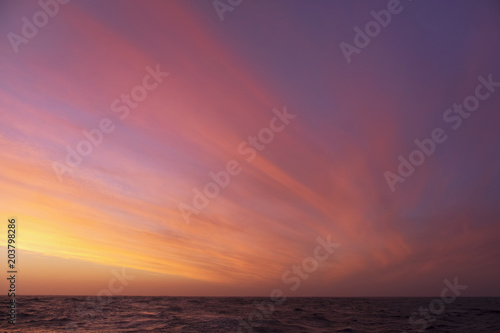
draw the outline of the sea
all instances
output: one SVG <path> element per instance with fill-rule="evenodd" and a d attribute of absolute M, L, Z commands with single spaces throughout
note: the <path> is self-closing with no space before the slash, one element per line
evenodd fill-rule
<path fill-rule="evenodd" d="M 248 297 L 141 297 L 115 296 L 106 298 L 65 296 L 16 296 L 16 324 L 9 323 L 9 299 L 5 296 L 0 296 L 1 315 L 0 332 L 184 332 L 282 332 L 287 333 L 310 332 L 393 332 L 397 333 L 424 332 L 474 333 L 479 332 L 495 333 L 500 332 L 500 298 L 455 298 L 446 303 L 437 298 L 339 298 L 307 297 L 281 299 L 272 301 L 268 298 Z"/>

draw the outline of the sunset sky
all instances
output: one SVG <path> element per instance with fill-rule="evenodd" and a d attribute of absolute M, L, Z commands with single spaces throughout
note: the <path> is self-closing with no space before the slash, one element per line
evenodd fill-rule
<path fill-rule="evenodd" d="M 348 63 L 338 44 L 345 42 L 354 46 L 355 26 L 363 28 L 373 18 L 369 11 L 386 10 L 388 1 L 269 1 L 245 0 L 220 18 L 211 1 L 73 1 L 63 5 L 33 37 L 18 45 L 17 54 L 7 34 L 22 35 L 23 17 L 33 22 L 33 15 L 41 9 L 37 1 L 4 1 L 0 3 L 0 196 L 2 272 L 6 272 L 6 218 L 17 217 L 19 294 L 94 295 L 108 284 L 114 269 L 135 276 L 120 295 L 266 296 L 277 287 L 290 296 L 438 296 L 445 280 L 456 277 L 469 288 L 462 296 L 500 296 L 500 131 L 500 87 L 480 90 L 489 96 L 455 130 L 443 117 L 447 110 L 475 93 L 481 77 L 500 83 L 500 4 L 496 1 L 401 1 L 402 11 Z M 406 159 L 416 147 L 414 139 L 426 140 L 437 127 L 448 136 L 404 182 L 398 182 L 392 192 L 383 174 L 387 171 L 397 174 L 400 154 Z M 294 292 L 282 280 L 283 273 L 313 255 L 317 237 L 328 238 L 342 245 Z M 222 171 L 234 159 L 242 169 L 208 206 L 186 220 L 178 206 L 193 205 L 193 187 L 202 190 L 212 180 L 208 173 Z M 80 164 L 57 176 L 53 165 L 66 165 L 67 147 L 74 148 L 107 117 L 114 127 Z M 284 109 L 295 118 L 289 120 L 267 145 L 251 159 L 238 148 L 264 128 Z M 159 68 L 164 76 L 145 80 L 152 87 L 143 101 L 130 108 L 120 100 Z M 0 287 L 7 291 L 7 281 L 2 277 Z"/>

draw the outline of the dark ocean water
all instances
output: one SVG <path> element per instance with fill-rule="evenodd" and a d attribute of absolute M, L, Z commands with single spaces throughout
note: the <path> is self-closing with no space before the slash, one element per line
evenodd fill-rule
<path fill-rule="evenodd" d="M 0 297 L 0 304 L 2 311 L 2 320 L 0 326 L 1 332 L 239 332 L 338 332 L 416 332 L 426 327 L 425 332 L 484 332 L 493 333 L 500 332 L 500 298 L 459 298 L 441 308 L 440 303 L 431 298 L 288 298 L 281 304 L 272 304 L 268 298 L 166 297 L 111 297 L 100 301 L 91 297 L 73 297 L 49 296 L 29 297 L 17 297 L 17 322 L 14 326 L 7 322 L 8 297 Z M 412 317 L 413 325 L 409 323 L 410 316 L 421 309 L 429 308 L 430 303 L 434 313 Z"/>

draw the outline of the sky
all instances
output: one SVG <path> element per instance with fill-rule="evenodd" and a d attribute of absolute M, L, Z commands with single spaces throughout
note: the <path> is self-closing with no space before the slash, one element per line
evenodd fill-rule
<path fill-rule="evenodd" d="M 468 286 L 463 296 L 500 296 L 498 259 L 500 255 L 500 131 L 500 76 L 500 4 L 496 1 L 401 1 L 397 7 L 392 1 L 269 1 L 245 0 L 222 13 L 209 1 L 74 1 L 47 7 L 53 15 L 44 15 L 38 2 L 6 0 L 0 4 L 0 214 L 2 220 L 1 253 L 6 254 L 7 218 L 16 217 L 18 292 L 25 295 L 96 295 L 121 271 L 129 277 L 119 295 L 267 296 L 278 287 L 288 296 L 439 296 L 446 278 Z M 299 286 L 292 291 L 291 270 L 314 258 L 319 238 L 340 244 L 306 276 L 297 278 Z M 368 38 L 356 37 L 356 26 L 366 35 L 365 25 L 390 7 L 395 13 Z M 454 105 L 468 103 L 472 111 L 453 111 Z M 0 288 L 7 290 L 7 282 L 1 278 Z M 415 139 L 425 144 L 418 152 Z M 33 19 L 41 26 L 30 30 Z M 219 186 L 210 174 L 219 174 Z M 2 271 L 6 270 L 6 259 L 1 260 Z"/>

